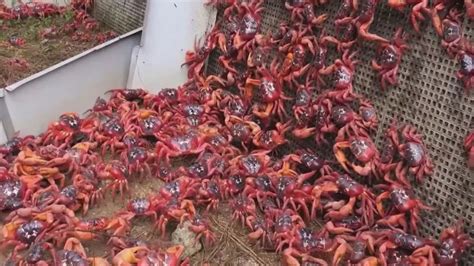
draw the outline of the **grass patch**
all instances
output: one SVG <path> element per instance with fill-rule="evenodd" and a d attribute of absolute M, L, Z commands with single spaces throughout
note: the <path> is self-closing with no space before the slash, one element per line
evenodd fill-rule
<path fill-rule="evenodd" d="M 73 13 L 69 11 L 61 15 L 52 16 L 41 19 L 39 18 L 29 18 L 22 20 L 0 21 L 0 88 L 1 88 L 20 80 L 73 56 L 93 47 L 98 44 L 95 40 L 94 35 L 101 32 L 105 32 L 111 30 L 104 25 L 99 25 L 99 30 L 85 32 L 91 34 L 92 38 L 91 42 L 85 42 L 78 40 L 73 40 L 72 33 L 67 34 L 61 30 L 65 24 L 73 22 Z M 7 60 L 17 58 L 26 60 L 29 65 L 28 69 L 16 69 L 7 65 Z M 55 27 L 58 32 L 57 36 L 53 38 L 45 39 L 39 35 L 42 30 L 51 27 Z M 24 38 L 27 43 L 21 47 L 15 47 L 8 43 L 8 39 L 13 36 Z"/>

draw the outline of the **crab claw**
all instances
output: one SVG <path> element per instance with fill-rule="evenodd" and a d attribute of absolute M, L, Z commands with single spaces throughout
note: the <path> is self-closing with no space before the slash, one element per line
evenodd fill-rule
<path fill-rule="evenodd" d="M 342 149 L 350 147 L 350 146 L 348 142 L 338 142 L 334 145 L 333 149 L 335 156 L 337 160 L 344 169 L 346 172 L 350 172 L 350 171 L 347 164 L 348 163 L 347 158 Z"/>
<path fill-rule="evenodd" d="M 347 244 L 346 242 L 342 240 L 343 241 L 336 250 L 333 256 L 332 265 L 334 266 L 339 265 L 341 261 L 344 257 L 349 249 L 349 252 L 351 249 Z"/>
<path fill-rule="evenodd" d="M 113 265 L 129 265 L 137 263 L 140 261 L 140 254 L 149 252 L 149 248 L 142 246 L 135 246 L 137 247 L 133 247 L 124 249 L 114 256 L 114 257 L 112 261 Z"/>
<path fill-rule="evenodd" d="M 165 261 L 165 265 L 178 265 L 179 263 L 179 259 L 183 253 L 184 251 L 184 246 L 180 245 L 176 245 L 171 247 L 166 250 Z"/>
<path fill-rule="evenodd" d="M 85 250 L 79 239 L 72 237 L 68 239 L 67 239 L 65 244 L 64 246 L 64 250 L 68 250 L 76 252 L 82 256 L 83 257 L 87 257 L 86 254 Z"/>

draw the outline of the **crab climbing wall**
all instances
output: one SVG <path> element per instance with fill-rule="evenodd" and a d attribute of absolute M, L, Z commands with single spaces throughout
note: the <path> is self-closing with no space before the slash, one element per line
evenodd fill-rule
<path fill-rule="evenodd" d="M 423 213 L 420 233 L 438 237 L 442 229 L 454 223 L 459 219 L 463 219 L 467 230 L 474 238 L 474 204 L 474 173 L 466 168 L 466 158 L 463 150 L 462 143 L 470 128 L 474 128 L 474 95 L 468 96 L 464 93 L 461 83 L 457 79 L 455 74 L 459 67 L 457 61 L 448 58 L 428 19 L 422 24 L 420 34 L 413 31 L 406 14 L 388 8 L 385 3 L 381 3 L 378 8 L 370 31 L 390 40 L 397 27 L 403 27 L 409 35 L 407 43 L 410 47 L 403 56 L 399 74 L 399 85 L 383 91 L 380 87 L 377 75 L 371 68 L 370 62 L 375 56 L 376 47 L 372 43 L 358 42 L 358 62 L 354 89 L 371 99 L 377 109 L 380 123 L 376 139 L 379 145 L 384 131 L 394 118 L 399 121 L 414 124 L 424 135 L 430 153 L 435 165 L 435 174 L 415 189 L 417 195 L 435 210 Z M 262 33 L 276 30 L 281 22 L 288 21 L 289 14 L 284 5 L 284 1 L 268 1 L 264 4 Z M 327 13 L 329 16 L 324 26 L 327 35 L 334 35 L 334 15 L 342 1 L 329 1 L 330 3 L 317 9 L 318 14 Z M 465 20 L 463 24 L 464 37 L 474 36 L 474 22 Z M 217 73 L 221 71 L 217 63 L 217 55 L 213 55 L 208 63 L 208 73 Z M 474 265 L 474 248 L 464 259 L 466 265 Z M 223 14 L 218 13 L 218 21 Z"/>

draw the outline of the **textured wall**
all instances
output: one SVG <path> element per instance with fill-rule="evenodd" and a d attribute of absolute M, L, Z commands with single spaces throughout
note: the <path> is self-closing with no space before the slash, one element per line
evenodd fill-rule
<path fill-rule="evenodd" d="M 122 34 L 142 26 L 147 2 L 146 0 L 95 0 L 94 17 L 105 24 L 110 27 L 115 31 Z"/>

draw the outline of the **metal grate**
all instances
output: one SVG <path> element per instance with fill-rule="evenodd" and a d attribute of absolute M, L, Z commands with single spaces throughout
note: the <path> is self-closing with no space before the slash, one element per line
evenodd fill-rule
<path fill-rule="evenodd" d="M 390 39 L 397 27 L 403 27 L 409 35 L 407 42 L 410 48 L 404 55 L 399 73 L 399 86 L 391 87 L 386 91 L 381 91 L 377 77 L 370 65 L 370 61 L 374 56 L 375 46 L 371 43 L 359 42 L 358 64 L 354 85 L 355 91 L 368 97 L 377 109 L 380 122 L 376 140 L 379 145 L 384 131 L 395 116 L 399 121 L 413 124 L 422 132 L 435 166 L 435 174 L 415 189 L 419 197 L 436 210 L 422 213 L 421 233 L 426 236 L 438 237 L 443 228 L 453 224 L 458 219 L 463 219 L 467 230 L 474 238 L 474 174 L 466 166 L 466 159 L 462 145 L 463 140 L 470 128 L 474 128 L 474 95 L 466 96 L 460 83 L 454 75 L 459 67 L 456 60 L 449 59 L 432 28 L 428 19 L 423 23 L 420 34 L 415 33 L 409 24 L 407 14 L 391 10 L 383 2 L 378 8 L 375 19 L 370 31 Z M 284 7 L 284 1 L 272 1 L 266 0 L 264 6 L 262 32 L 268 32 L 277 28 L 280 22 L 288 21 L 289 13 Z M 329 17 L 325 25 L 326 33 L 332 35 L 334 31 L 334 15 L 341 2 L 331 1 L 327 5 L 319 8 L 317 14 L 327 13 Z M 220 68 L 217 61 L 217 56 L 213 55 L 208 63 L 208 73 L 220 73 Z M 466 20 L 463 24 L 464 36 L 474 36 L 474 23 Z M 464 258 L 465 265 L 474 265 L 474 248 Z"/>

